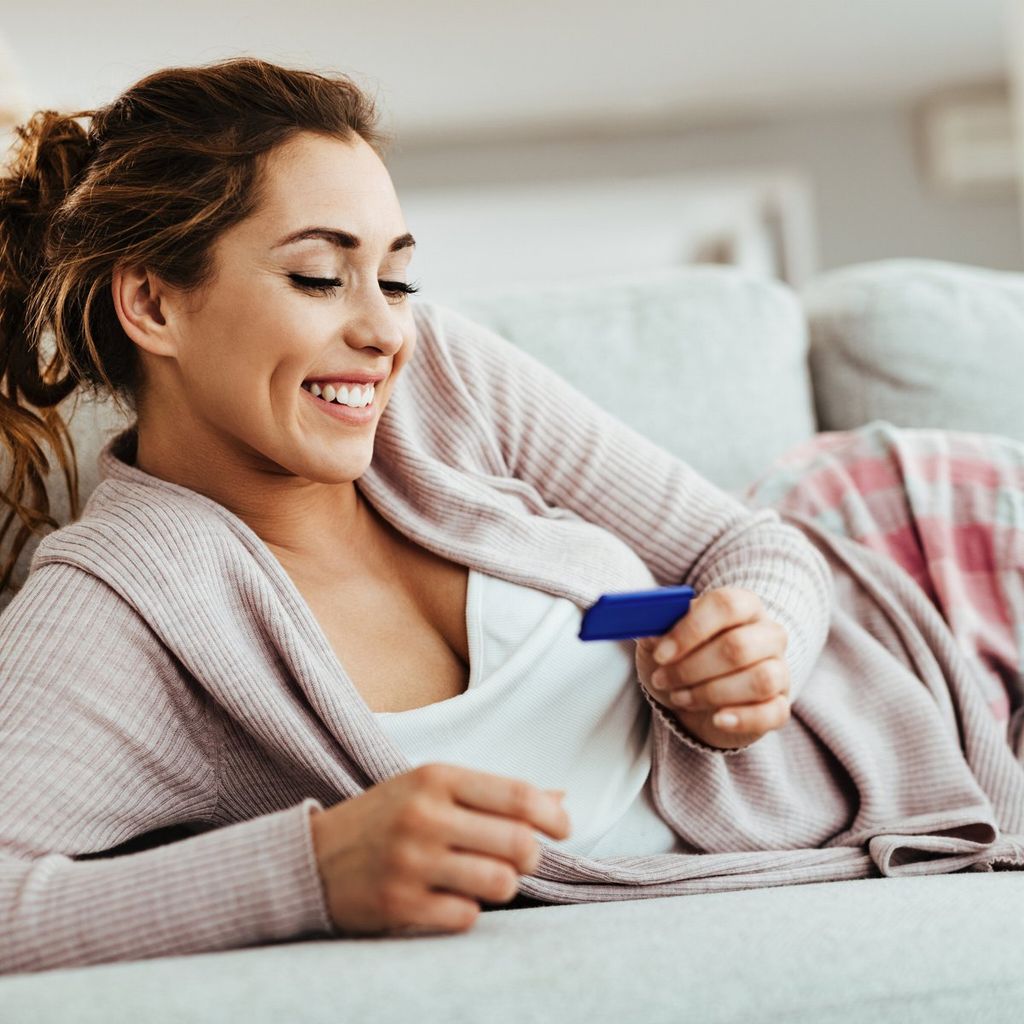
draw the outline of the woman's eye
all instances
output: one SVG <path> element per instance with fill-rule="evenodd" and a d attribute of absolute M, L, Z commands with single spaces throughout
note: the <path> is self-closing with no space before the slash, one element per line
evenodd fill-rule
<path fill-rule="evenodd" d="M 324 295 L 331 295 L 335 289 L 341 286 L 341 280 L 336 278 L 324 278 L 314 277 L 293 273 L 288 275 L 294 284 L 301 289 Z M 390 302 L 401 302 L 406 295 L 414 293 L 419 290 L 417 285 L 404 282 L 383 280 L 378 283 Z"/>
<path fill-rule="evenodd" d="M 381 288 L 388 297 L 389 301 L 401 302 L 406 295 L 414 293 L 419 290 L 418 285 L 404 282 L 392 281 L 379 281 Z"/>
<path fill-rule="evenodd" d="M 295 284 L 302 289 L 313 292 L 326 295 L 331 294 L 335 289 L 341 285 L 340 279 L 334 278 L 326 278 L 312 277 L 293 273 L 288 275 Z"/>

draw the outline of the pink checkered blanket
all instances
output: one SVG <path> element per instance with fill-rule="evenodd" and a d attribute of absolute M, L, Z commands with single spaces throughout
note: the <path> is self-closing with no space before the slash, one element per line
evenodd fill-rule
<path fill-rule="evenodd" d="M 890 557 L 916 581 L 941 613 L 973 667 L 992 715 L 1005 724 L 1024 697 L 1024 444 L 1002 436 L 931 429 L 898 428 L 884 421 L 875 421 L 855 430 L 822 433 L 784 453 L 743 495 L 749 504 L 800 513 L 828 531 L 842 534 Z"/>

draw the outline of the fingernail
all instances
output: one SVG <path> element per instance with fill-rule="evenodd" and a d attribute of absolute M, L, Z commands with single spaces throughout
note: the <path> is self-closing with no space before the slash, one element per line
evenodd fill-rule
<path fill-rule="evenodd" d="M 671 640 L 665 640 L 654 651 L 654 660 L 660 664 L 663 664 L 675 656 L 678 652 L 677 644 Z"/>
<path fill-rule="evenodd" d="M 693 703 L 693 695 L 689 690 L 683 689 L 672 694 L 670 700 L 674 705 L 683 707 L 688 706 Z"/>
<path fill-rule="evenodd" d="M 724 712 L 714 716 L 713 721 L 716 726 L 723 728 L 735 727 L 739 721 L 738 716 L 732 713 Z"/>
<path fill-rule="evenodd" d="M 544 791 L 553 796 L 557 799 L 562 799 L 566 794 L 566 790 L 548 789 Z"/>

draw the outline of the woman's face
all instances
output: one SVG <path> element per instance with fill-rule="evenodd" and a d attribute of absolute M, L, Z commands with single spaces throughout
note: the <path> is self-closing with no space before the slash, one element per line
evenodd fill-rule
<path fill-rule="evenodd" d="M 146 357 L 148 392 L 157 404 L 145 403 L 139 415 L 161 423 L 165 449 L 173 431 L 213 473 L 241 474 L 234 486 L 245 485 L 246 469 L 259 476 L 294 476 L 330 484 L 357 479 L 370 463 L 377 424 L 401 369 L 415 351 L 415 331 L 410 303 L 403 289 L 413 248 L 389 174 L 369 144 L 303 133 L 267 155 L 260 184 L 261 196 L 256 212 L 224 233 L 213 247 L 213 277 L 195 293 L 177 297 L 168 326 L 174 341 L 173 360 Z M 339 407 L 315 399 L 302 385 L 311 378 L 349 378 L 366 373 L 380 376 L 371 405 L 347 419 L 326 412 Z"/>

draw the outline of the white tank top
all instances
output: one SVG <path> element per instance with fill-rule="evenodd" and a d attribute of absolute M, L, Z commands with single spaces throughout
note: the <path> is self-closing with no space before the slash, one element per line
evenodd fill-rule
<path fill-rule="evenodd" d="M 469 569 L 466 614 L 471 674 L 465 693 L 422 707 L 396 712 L 375 712 L 379 724 L 414 766 L 431 762 L 443 762 L 525 779 L 541 788 L 566 789 L 565 803 L 573 833 L 564 841 L 547 841 L 570 852 L 599 857 L 672 852 L 682 848 L 673 832 L 657 813 L 650 796 L 651 716 L 636 675 L 633 640 L 585 642 L 578 639 L 581 611 L 569 600 Z"/>

